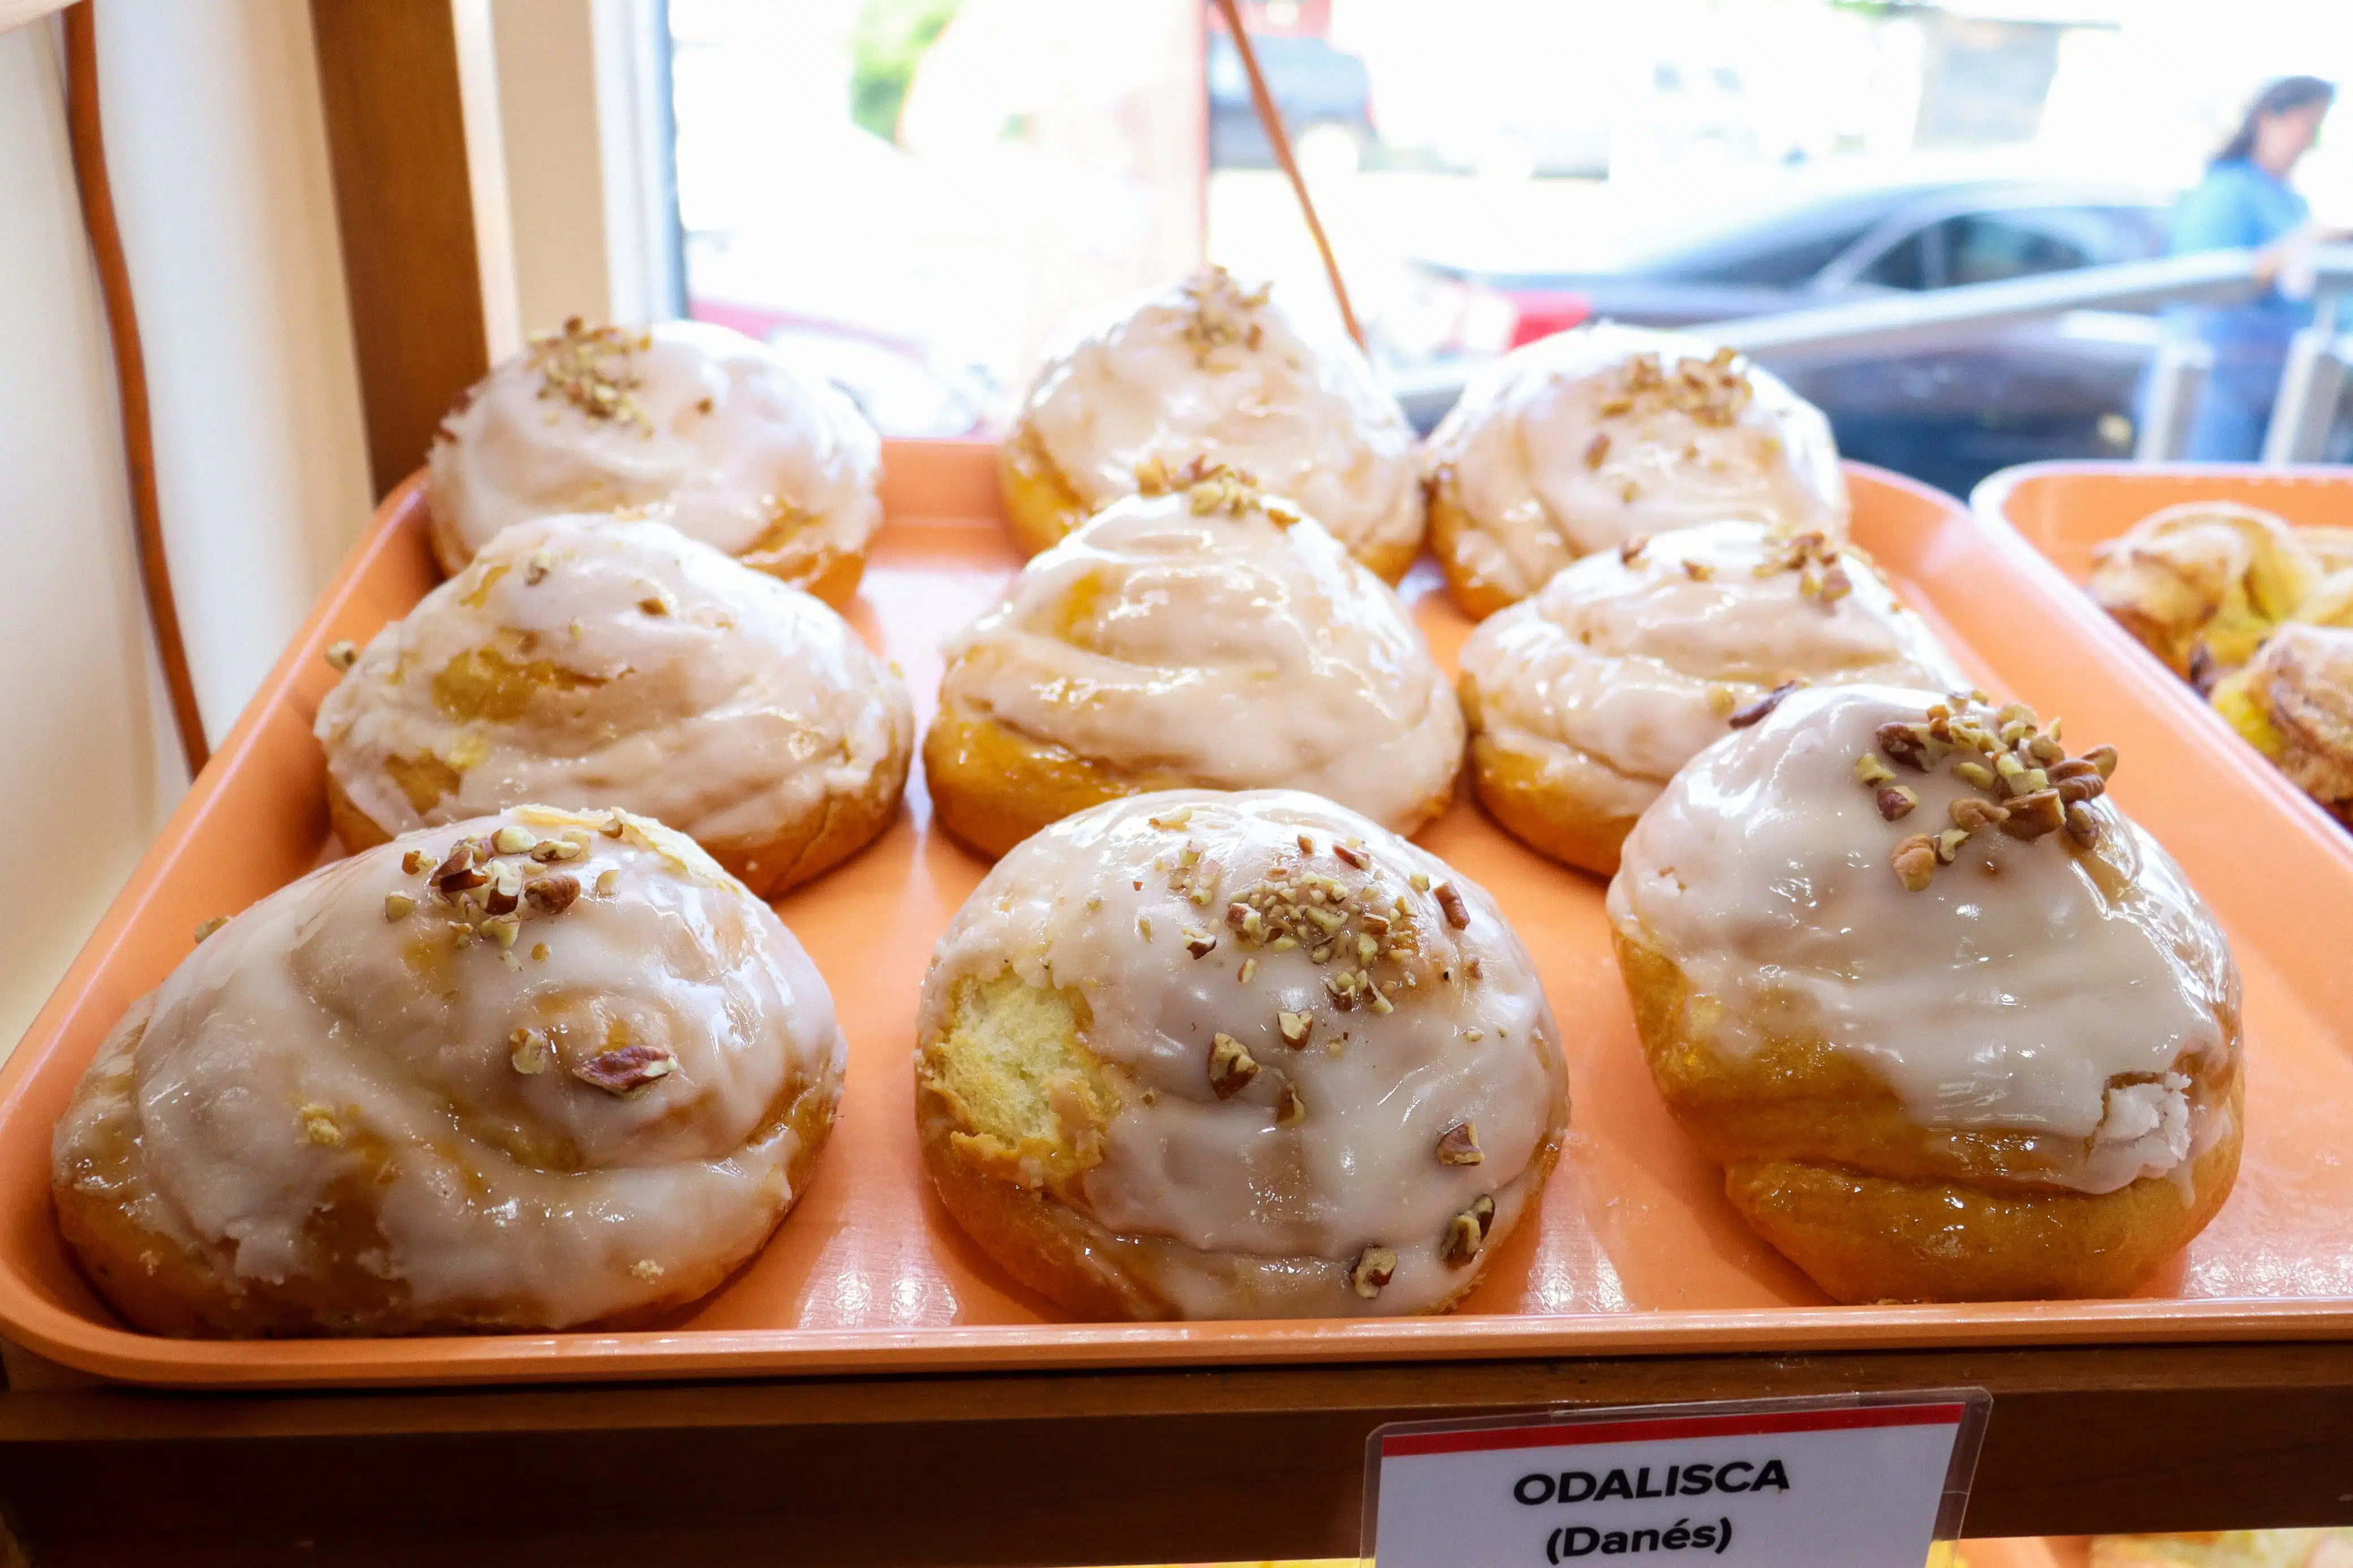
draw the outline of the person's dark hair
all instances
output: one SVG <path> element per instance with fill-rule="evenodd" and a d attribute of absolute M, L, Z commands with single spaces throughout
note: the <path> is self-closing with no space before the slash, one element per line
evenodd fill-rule
<path fill-rule="evenodd" d="M 2244 160 L 2252 156 L 2255 145 L 2258 123 L 2263 118 L 2283 114 L 2314 103 L 2332 103 L 2337 90 L 2331 82 L 2313 76 L 2298 75 L 2282 78 L 2268 84 L 2251 104 L 2239 128 L 2214 155 L 2212 163 Z"/>

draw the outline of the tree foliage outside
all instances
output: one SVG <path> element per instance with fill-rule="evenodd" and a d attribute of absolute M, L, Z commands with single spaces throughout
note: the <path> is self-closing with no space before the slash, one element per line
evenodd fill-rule
<path fill-rule="evenodd" d="M 961 0 L 863 0 L 851 30 L 850 116 L 858 125 L 886 140 L 895 140 L 899 117 L 919 60 L 954 17 Z"/>

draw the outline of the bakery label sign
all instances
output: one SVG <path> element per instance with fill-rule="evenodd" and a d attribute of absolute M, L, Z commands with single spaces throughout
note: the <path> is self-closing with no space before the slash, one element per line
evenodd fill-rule
<path fill-rule="evenodd" d="M 1935 1542 L 1957 1534 L 1989 1399 L 1981 1389 L 1530 1415 L 1476 1422 L 1391 1424 L 1368 1441 L 1366 1557 L 1383 1568 L 1531 1568 L 1630 1560 L 1651 1564 L 1715 1563 L 1736 1568 L 1908 1568 L 1925 1562 Z"/>

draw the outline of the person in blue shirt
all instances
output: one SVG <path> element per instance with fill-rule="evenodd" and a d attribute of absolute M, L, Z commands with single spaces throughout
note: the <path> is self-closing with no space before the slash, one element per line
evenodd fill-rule
<path fill-rule="evenodd" d="M 2166 312 L 2174 331 L 2194 337 L 2214 351 L 2214 364 L 2190 419 L 2188 457 L 2202 463 L 2250 463 L 2263 454 L 2263 437 L 2287 360 L 2287 344 L 2311 320 L 2311 306 L 2277 291 L 2284 241 L 2311 226 L 2311 207 L 2287 185 L 2287 175 L 2316 142 L 2337 91 L 2315 75 L 2287 75 L 2258 94 L 2237 132 L 2207 165 L 2205 176 L 2175 210 L 2169 254 L 2240 249 L 2257 251 L 2253 272 L 2263 291 L 2238 306 L 2193 306 Z"/>
<path fill-rule="evenodd" d="M 2196 460 L 2252 461 L 2259 457 L 2292 337 L 2311 320 L 2309 305 L 2284 298 L 2275 287 L 2284 240 L 2309 226 L 2309 204 L 2286 183 L 2295 164 L 2314 143 L 2335 97 L 2333 85 L 2316 77 L 2293 76 L 2271 83 L 2253 101 L 2237 132 L 2214 156 L 2201 182 L 2182 198 L 2173 218 L 2168 250 L 2175 255 L 2226 248 L 2255 248 L 2261 295 L 2242 304 L 2187 309 L 2172 313 L 2172 330 L 2187 332 L 2211 347 L 2214 363 L 2194 414 L 2185 456 Z"/>

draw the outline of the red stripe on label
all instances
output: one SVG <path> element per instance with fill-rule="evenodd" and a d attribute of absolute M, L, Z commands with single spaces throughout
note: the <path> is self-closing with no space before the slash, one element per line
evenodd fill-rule
<path fill-rule="evenodd" d="M 1381 1453 L 1385 1458 L 1449 1453 L 1581 1446 L 1599 1444 L 1916 1426 L 1959 1425 L 1967 1406 L 1954 1403 L 1742 1415 L 1674 1416 L 1626 1421 L 1396 1435 L 1383 1439 Z"/>

